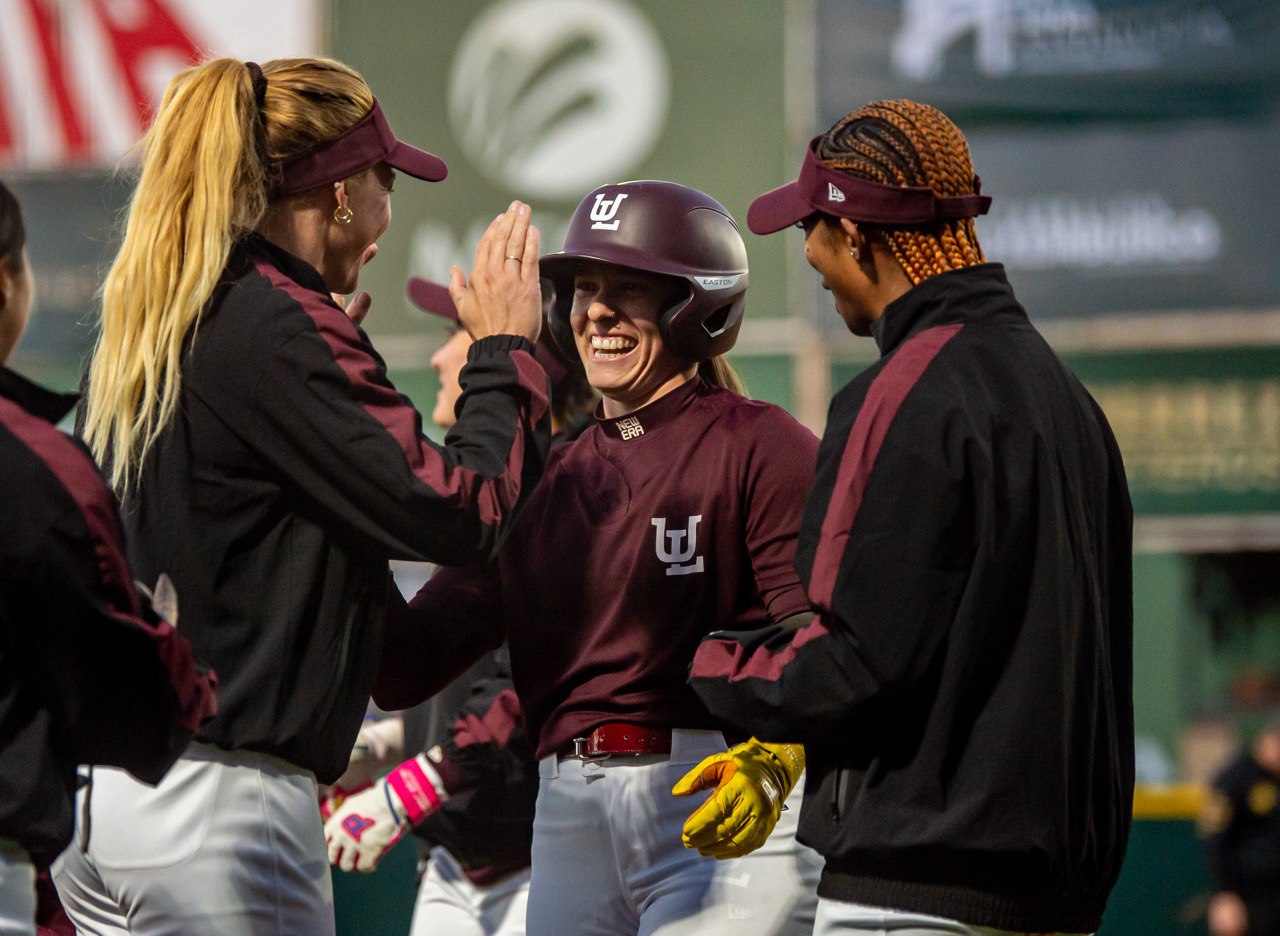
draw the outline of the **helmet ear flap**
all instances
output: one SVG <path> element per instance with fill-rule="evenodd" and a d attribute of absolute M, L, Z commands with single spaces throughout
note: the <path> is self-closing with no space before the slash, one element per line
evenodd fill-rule
<path fill-rule="evenodd" d="M 668 311 L 661 321 L 666 327 L 663 336 L 669 346 L 682 356 L 701 361 L 726 353 L 734 346 L 741 327 L 745 305 L 746 282 L 744 273 L 736 294 L 717 301 L 713 294 L 693 283 L 692 292 L 687 301 Z"/>
<path fill-rule="evenodd" d="M 696 295 L 690 283 L 688 293 L 676 298 L 658 318 L 658 325 L 659 333 L 665 346 L 680 356 L 695 359 L 699 356 L 684 345 L 687 343 L 680 341 L 679 329 L 673 331 L 671 327 L 672 322 L 693 303 Z"/>

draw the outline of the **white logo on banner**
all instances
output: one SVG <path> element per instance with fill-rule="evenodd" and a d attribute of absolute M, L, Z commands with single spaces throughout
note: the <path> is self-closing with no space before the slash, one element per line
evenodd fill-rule
<path fill-rule="evenodd" d="M 846 197 L 843 192 L 832 183 L 829 182 L 827 197 L 828 201 L 837 203 L 846 201 Z"/>
<path fill-rule="evenodd" d="M 892 45 L 892 62 L 903 75 L 916 79 L 936 79 L 942 73 L 946 51 L 972 34 L 975 65 L 981 73 L 993 78 L 1015 74 L 1084 74 L 1098 72 L 1147 70 L 1176 64 L 1180 54 L 1193 49 L 1230 49 L 1236 38 L 1221 11 L 1203 4 L 1124 4 L 1106 11 L 1090 0 L 904 0 L 902 25 Z"/>
<path fill-rule="evenodd" d="M 1175 208 L 1162 193 L 1136 191 L 1091 198 L 1076 194 L 1048 195 L 1032 199 L 1004 198 L 1001 213 L 987 221 L 982 234 L 983 247 L 1012 267 L 1029 270 L 1131 268 L 1154 270 L 1164 267 L 1186 271 L 1190 264 L 1208 264 L 1221 257 L 1225 236 L 1220 222 L 1208 210 L 1194 206 Z"/>
<path fill-rule="evenodd" d="M 659 560 L 669 566 L 665 573 L 669 576 L 704 572 L 704 558 L 698 555 L 694 561 L 697 548 L 697 526 L 701 518 L 701 514 L 688 518 L 685 530 L 666 530 L 667 518 L 653 518 L 651 522 L 656 529 L 656 553 Z"/>
<path fill-rule="evenodd" d="M 614 231 L 618 230 L 620 223 L 615 217 L 622 201 L 629 196 L 625 193 L 617 195 L 614 199 L 606 199 L 603 194 L 597 194 L 589 216 L 593 222 L 592 229 L 602 229 Z"/>
<path fill-rule="evenodd" d="M 656 33 L 630 0 L 502 0 L 481 13 L 461 42 L 452 67 L 449 100 L 450 120 L 465 152 L 486 175 L 525 197 L 577 199 L 583 191 L 622 175 L 641 161 L 658 141 L 668 111 L 670 68 Z"/>

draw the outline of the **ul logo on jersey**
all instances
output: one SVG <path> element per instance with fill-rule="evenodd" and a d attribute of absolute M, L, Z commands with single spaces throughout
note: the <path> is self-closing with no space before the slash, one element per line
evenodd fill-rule
<path fill-rule="evenodd" d="M 660 561 L 667 564 L 666 572 L 667 576 L 700 573 L 704 571 L 704 561 L 702 556 L 694 557 L 697 550 L 697 526 L 701 519 L 701 514 L 688 519 L 685 529 L 667 531 L 667 518 L 653 518 L 651 522 L 656 529 L 656 554 Z"/>
<path fill-rule="evenodd" d="M 597 194 L 589 216 L 593 222 L 592 229 L 599 229 L 617 231 L 621 221 L 615 218 L 622 201 L 629 196 L 625 193 L 617 195 L 614 199 L 607 199 L 604 194 Z"/>

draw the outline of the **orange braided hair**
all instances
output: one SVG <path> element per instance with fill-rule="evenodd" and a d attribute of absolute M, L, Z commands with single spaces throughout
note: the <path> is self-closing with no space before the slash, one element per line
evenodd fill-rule
<path fill-rule="evenodd" d="M 927 186 L 942 197 L 972 194 L 974 173 L 968 145 L 959 128 L 935 108 L 908 99 L 871 103 L 845 116 L 821 137 L 817 153 L 824 166 L 888 185 Z M 938 273 L 986 262 L 971 218 L 915 226 L 877 228 L 914 285 Z"/>

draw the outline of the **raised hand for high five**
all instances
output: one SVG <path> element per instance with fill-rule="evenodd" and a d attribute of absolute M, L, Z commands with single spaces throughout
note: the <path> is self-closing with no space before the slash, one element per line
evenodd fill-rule
<path fill-rule="evenodd" d="M 537 227 L 530 225 L 531 209 L 527 204 L 514 200 L 508 209 L 491 223 L 477 245 L 475 262 L 469 280 L 459 267 L 452 267 L 449 290 L 459 314 L 459 320 L 474 340 L 500 334 L 519 335 L 536 342 L 542 323 L 542 307 L 538 260 L 539 238 Z"/>

